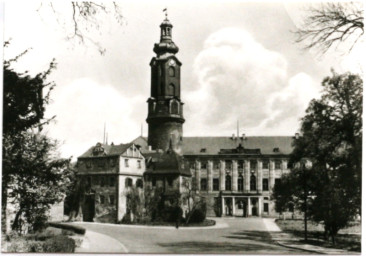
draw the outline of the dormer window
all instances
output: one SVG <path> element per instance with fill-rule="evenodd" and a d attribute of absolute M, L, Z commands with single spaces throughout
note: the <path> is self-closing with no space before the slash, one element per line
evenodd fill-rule
<path fill-rule="evenodd" d="M 206 148 L 201 148 L 200 153 L 206 153 Z"/>
<path fill-rule="evenodd" d="M 280 152 L 279 151 L 279 148 L 277 147 L 275 148 L 273 148 L 273 152 L 276 153 Z"/>

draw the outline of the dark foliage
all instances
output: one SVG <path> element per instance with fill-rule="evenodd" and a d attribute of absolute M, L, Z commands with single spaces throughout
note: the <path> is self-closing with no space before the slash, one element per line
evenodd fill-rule
<path fill-rule="evenodd" d="M 26 51 L 10 60 L 4 60 L 3 122 L 2 161 L 2 222 L 5 223 L 7 203 L 12 202 L 16 208 L 16 213 L 12 228 L 20 231 L 26 223 L 31 232 L 44 228 L 47 213 L 51 205 L 61 201 L 70 184 L 70 159 L 60 159 L 57 155 L 57 142 L 47 137 L 42 131 L 43 126 L 49 123 L 53 118 L 44 118 L 45 106 L 50 102 L 50 93 L 54 87 L 54 83 L 46 80 L 56 65 L 53 60 L 48 69 L 32 77 L 26 73 L 18 73 L 10 66 L 28 51 Z M 8 45 L 7 41 L 4 46 Z"/>
<path fill-rule="evenodd" d="M 206 218 L 206 215 L 207 207 L 205 202 L 202 202 L 200 205 L 193 210 L 190 218 L 188 223 L 199 223 L 203 222 Z"/>
<path fill-rule="evenodd" d="M 303 166 L 298 166 L 288 175 L 282 178 L 287 187 L 275 187 L 274 195 L 278 209 L 283 209 L 286 201 L 290 200 L 296 204 L 300 210 L 304 211 L 304 206 L 308 206 L 308 213 L 312 220 L 324 224 L 325 236 L 330 236 L 334 244 L 335 237 L 339 230 L 345 227 L 359 215 L 361 215 L 361 188 L 362 166 L 362 94 L 363 80 L 357 75 L 348 73 L 340 74 L 333 72 L 332 76 L 323 79 L 323 94 L 320 100 L 312 100 L 303 119 L 301 128 L 302 136 L 294 141 L 294 150 L 291 156 L 290 162 L 297 163 L 302 162 L 306 159 L 310 159 L 312 163 L 311 169 L 305 170 Z M 303 204 L 306 198 L 308 204 Z"/>
<path fill-rule="evenodd" d="M 44 252 L 51 253 L 59 252 L 60 253 L 73 253 L 75 250 L 76 245 L 74 240 L 66 236 L 60 235 L 61 236 L 56 236 L 46 240 L 43 246 Z"/>

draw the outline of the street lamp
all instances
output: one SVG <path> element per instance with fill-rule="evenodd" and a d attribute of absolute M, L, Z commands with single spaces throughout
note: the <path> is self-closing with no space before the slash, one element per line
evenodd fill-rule
<path fill-rule="evenodd" d="M 310 170 L 312 166 L 312 163 L 308 160 L 303 160 L 301 165 L 303 174 L 304 186 L 304 227 L 305 235 L 304 233 L 305 239 L 306 242 L 307 240 L 307 199 L 308 195 L 307 184 L 307 170 Z"/>

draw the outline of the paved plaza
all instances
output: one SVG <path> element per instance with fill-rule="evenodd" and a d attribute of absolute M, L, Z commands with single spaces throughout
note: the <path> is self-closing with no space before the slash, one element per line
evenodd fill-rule
<path fill-rule="evenodd" d="M 226 253 L 245 254 L 302 254 L 306 253 L 305 251 L 292 249 L 281 246 L 275 243 L 272 239 L 269 231 L 275 231 L 276 226 L 270 225 L 266 219 L 258 218 L 228 218 L 216 219 L 218 223 L 217 227 L 203 228 L 184 228 L 176 229 L 172 227 L 164 227 L 134 226 L 92 223 L 76 223 L 90 231 L 109 236 L 119 241 L 125 249 L 123 252 L 134 253 L 175 253 L 196 254 L 200 253 L 209 254 L 222 254 Z M 108 243 L 104 246 L 108 247 Z"/>

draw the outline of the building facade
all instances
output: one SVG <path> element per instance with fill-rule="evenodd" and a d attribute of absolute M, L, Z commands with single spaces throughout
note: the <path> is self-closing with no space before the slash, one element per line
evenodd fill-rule
<path fill-rule="evenodd" d="M 150 187 L 162 187 L 166 194 L 178 192 L 183 193 L 185 182 L 189 181 L 191 190 L 193 187 L 200 196 L 206 198 L 207 204 L 207 216 L 272 216 L 276 214 L 271 196 L 274 185 L 280 181 L 282 175 L 291 171 L 288 162 L 289 156 L 292 151 L 292 144 L 296 136 L 250 136 L 204 137 L 183 137 L 183 103 L 181 99 L 181 84 L 180 77 L 182 64 L 175 55 L 179 51 L 172 39 L 172 25 L 166 17 L 161 26 L 160 42 L 154 45 L 154 51 L 157 55 L 150 61 L 151 73 L 151 87 L 150 96 L 147 101 L 148 105 L 148 115 L 146 120 L 148 124 L 148 137 L 138 137 L 129 144 L 123 144 L 116 146 L 98 144 L 90 149 L 78 159 L 78 175 L 84 178 L 90 186 L 91 201 L 95 200 L 95 206 L 84 204 L 86 219 L 96 219 L 100 221 L 107 208 L 110 208 L 109 212 L 115 212 L 110 219 L 120 220 L 127 211 L 126 189 L 134 185 L 142 188 L 144 183 Z M 110 186 L 101 186 L 103 179 L 110 179 Z M 92 217 L 88 212 L 92 212 L 95 207 L 95 213 Z"/>
<path fill-rule="evenodd" d="M 110 222 L 114 223 L 122 219 L 127 212 L 127 196 L 130 189 L 134 186 L 142 190 L 143 186 L 143 174 L 145 170 L 145 159 L 136 145 L 132 143 L 116 145 L 111 145 L 98 143 L 78 158 L 77 165 L 77 174 L 81 184 L 83 185 L 84 191 L 83 199 L 81 203 L 82 213 L 82 217 L 84 221 Z"/>

